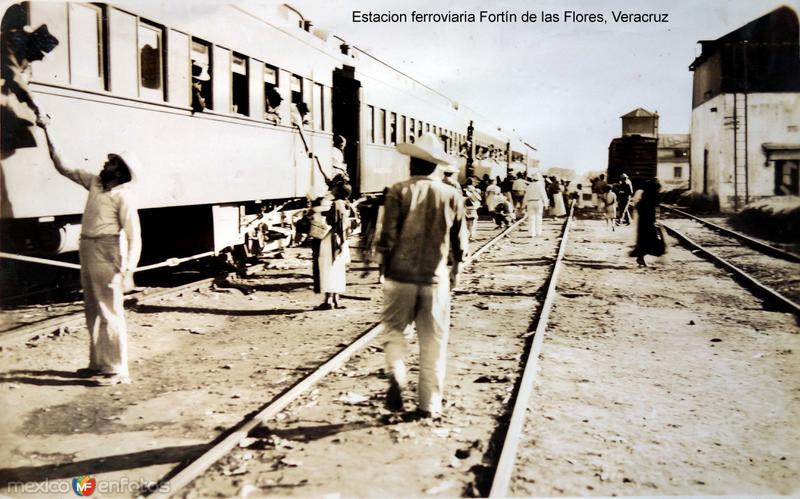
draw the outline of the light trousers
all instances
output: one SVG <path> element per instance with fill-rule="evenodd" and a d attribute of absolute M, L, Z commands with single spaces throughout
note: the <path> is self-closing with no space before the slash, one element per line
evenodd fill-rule
<path fill-rule="evenodd" d="M 415 323 L 419 344 L 419 370 L 418 399 L 419 409 L 433 413 L 441 413 L 446 364 L 450 317 L 449 282 L 445 279 L 436 284 L 425 284 L 407 283 L 386 279 L 384 286 L 384 305 L 382 322 L 385 328 L 384 352 L 388 371 L 402 386 L 406 380 L 405 358 L 407 346 L 404 333 L 411 324 Z"/>
<path fill-rule="evenodd" d="M 527 202 L 527 210 L 530 221 L 529 222 L 529 237 L 541 236 L 542 232 L 542 228 L 544 206 L 542 200 L 535 200 Z"/>
<path fill-rule="evenodd" d="M 89 368 L 99 370 L 105 373 L 128 376 L 127 330 L 124 317 L 123 296 L 123 277 L 121 271 L 121 257 L 119 237 L 110 236 L 95 239 L 81 238 L 80 248 L 81 280 L 84 296 L 86 322 L 90 337 L 90 352 Z"/>

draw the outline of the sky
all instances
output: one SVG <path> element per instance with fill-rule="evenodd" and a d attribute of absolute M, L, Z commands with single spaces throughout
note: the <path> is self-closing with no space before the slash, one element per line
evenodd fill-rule
<path fill-rule="evenodd" d="M 622 133 L 620 116 L 638 107 L 659 113 L 661 133 L 690 133 L 692 73 L 687 68 L 699 53 L 698 39 L 715 39 L 785 4 L 800 12 L 800 0 L 674 0 L 668 1 L 590 0 L 533 1 L 511 0 L 440 0 L 287 0 L 317 27 L 329 30 L 354 45 L 515 132 L 525 141 L 535 146 L 542 168 L 563 167 L 582 173 L 606 169 L 609 142 Z M 518 14 L 517 22 L 495 23 L 411 23 L 411 12 L 470 12 L 478 16 L 481 10 L 496 13 L 506 11 Z M 353 23 L 353 11 L 408 14 L 407 23 Z M 612 13 L 617 12 L 668 14 L 668 23 L 615 23 Z M 563 15 L 565 11 L 602 14 L 606 23 L 564 22 Z M 524 12 L 560 14 L 561 22 L 521 22 Z M 252 0 L 245 5 L 274 12 L 266 1 Z"/>

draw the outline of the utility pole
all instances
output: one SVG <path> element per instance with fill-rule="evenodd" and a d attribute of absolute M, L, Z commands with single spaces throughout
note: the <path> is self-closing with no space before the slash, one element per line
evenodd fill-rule
<path fill-rule="evenodd" d="M 512 164 L 512 155 L 511 144 L 509 140 L 506 145 L 506 150 L 507 172 L 507 176 L 511 174 Z M 526 169 L 525 173 L 527 176 L 527 166 Z"/>
<path fill-rule="evenodd" d="M 474 174 L 474 168 L 473 163 L 474 155 L 473 136 L 474 132 L 473 121 L 471 120 L 469 125 L 467 129 L 467 150 L 466 169 L 465 173 L 467 178 L 471 178 Z"/>

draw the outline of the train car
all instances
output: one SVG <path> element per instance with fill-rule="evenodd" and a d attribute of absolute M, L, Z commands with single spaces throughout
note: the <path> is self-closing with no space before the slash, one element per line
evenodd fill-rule
<path fill-rule="evenodd" d="M 34 2 L 21 4 L 30 27 L 45 25 L 60 42 L 46 58 L 31 65 L 30 92 L 39 109 L 50 117 L 52 134 L 67 165 L 98 172 L 108 152 L 133 151 L 141 165 L 136 187 L 143 233 L 143 263 L 244 251 L 245 255 L 291 242 L 294 221 L 309 192 L 325 188 L 325 179 L 333 174 L 331 162 L 334 135 L 347 138 L 344 159 L 357 193 L 377 192 L 408 175 L 408 158 L 398 154 L 393 146 L 429 130 L 441 136 L 452 154 L 470 146 L 466 130 L 475 116 L 449 98 L 327 32 L 318 29 L 289 4 L 275 5 L 267 16 L 233 5 L 123 1 L 113 4 L 66 2 Z M 57 173 L 50 160 L 42 131 L 33 128 L 37 146 L 15 149 L 0 162 L 0 243 L 5 252 L 46 255 L 76 251 L 86 192 Z M 505 145 L 508 137 L 484 131 L 481 140 Z"/>
<path fill-rule="evenodd" d="M 626 173 L 634 184 L 634 188 L 639 188 L 642 182 L 656 177 L 657 171 L 657 138 L 637 135 L 630 135 L 613 139 L 609 147 L 609 153 L 607 179 L 609 183 L 615 183 L 619 181 L 622 173 Z"/>

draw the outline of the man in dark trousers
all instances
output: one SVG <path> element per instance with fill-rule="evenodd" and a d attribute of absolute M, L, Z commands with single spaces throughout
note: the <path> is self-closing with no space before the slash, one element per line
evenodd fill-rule
<path fill-rule="evenodd" d="M 442 181 L 437 168 L 450 162 L 439 139 L 433 133 L 424 133 L 413 143 L 404 143 L 397 146 L 398 151 L 410 156 L 411 179 L 394 184 L 388 190 L 385 200 L 383 226 L 378 245 L 385 267 L 384 302 L 382 323 L 385 328 L 384 350 L 390 382 L 386 400 L 387 408 L 394 411 L 403 410 L 402 390 L 406 382 L 405 356 L 406 348 L 404 330 L 415 322 L 420 345 L 418 414 L 423 417 L 439 417 L 441 413 L 450 317 L 450 289 L 457 285 L 462 262 L 467 255 L 468 239 L 465 221 L 463 200 L 458 191 Z M 451 254 L 453 264 L 448 270 L 448 258 Z"/>
<path fill-rule="evenodd" d="M 631 216 L 629 208 L 629 203 L 633 193 L 633 188 L 632 183 L 626 173 L 622 173 L 620 181 L 617 188 L 618 194 L 618 205 L 619 215 L 616 221 L 618 224 L 622 224 L 629 225 Z"/>

